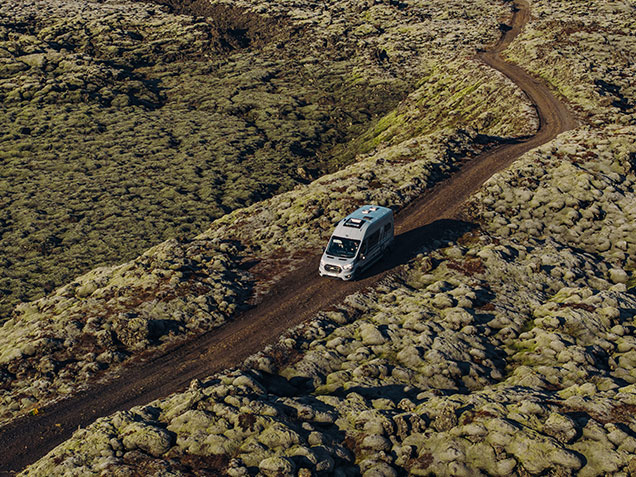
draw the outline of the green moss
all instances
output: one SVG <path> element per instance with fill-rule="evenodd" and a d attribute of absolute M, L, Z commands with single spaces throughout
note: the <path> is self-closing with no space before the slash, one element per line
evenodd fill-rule
<path fill-rule="evenodd" d="M 101 29 L 87 45 L 79 27 L 70 32 L 53 16 L 36 21 L 39 35 L 24 35 L 8 14 L 6 28 L 14 35 L 0 40 L 0 49 L 15 50 L 14 37 L 38 50 L 63 36 L 74 48 L 49 56 L 50 71 L 16 70 L 14 80 L 38 95 L 7 97 L 1 87 L 0 141 L 0 204 L 9 213 L 3 217 L 0 256 L 11 262 L 0 290 L 0 323 L 18 302 L 33 300 L 97 265 L 127 261 L 153 245 L 175 235 L 196 235 L 222 214 L 293 188 L 302 180 L 296 171 L 301 166 L 316 176 L 351 163 L 360 150 L 353 148 L 341 156 L 332 152 L 373 123 L 373 118 L 387 113 L 412 87 L 412 78 L 376 79 L 366 69 L 356 65 L 357 56 L 344 61 L 333 58 L 330 50 L 321 51 L 310 76 L 302 63 L 310 43 L 303 37 L 286 43 L 285 51 L 266 44 L 229 56 L 210 41 L 210 25 L 202 20 L 160 15 L 162 21 L 146 21 L 131 10 L 116 18 L 117 28 L 113 28 L 111 16 L 95 9 L 96 18 L 73 18 L 79 24 Z M 40 78 L 44 76 L 50 87 L 44 90 Z M 124 31 L 138 31 L 139 35 L 128 36 Z"/>
<path fill-rule="evenodd" d="M 471 94 L 475 91 L 481 86 L 481 82 L 479 81 L 471 85 L 467 86 L 451 96 L 450 101 L 452 103 L 456 103 L 460 101 L 464 97 Z"/>
<path fill-rule="evenodd" d="M 511 355 L 512 355 L 510 359 L 515 364 L 510 364 L 511 369 L 508 373 L 512 373 L 515 367 L 520 366 L 525 366 L 534 367 L 537 363 L 537 349 L 538 345 L 535 341 L 525 340 L 521 342 L 515 341 L 508 345 L 508 349 Z"/>
<path fill-rule="evenodd" d="M 569 298 L 572 294 L 572 290 L 567 288 L 562 288 L 554 295 L 547 300 L 550 302 L 559 303 L 563 303 L 565 299 Z"/>

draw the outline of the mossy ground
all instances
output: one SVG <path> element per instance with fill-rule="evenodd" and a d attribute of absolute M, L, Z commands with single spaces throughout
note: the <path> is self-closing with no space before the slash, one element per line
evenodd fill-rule
<path fill-rule="evenodd" d="M 588 53 L 613 61 L 569 30 L 571 2 L 538 2 L 534 25 L 541 39 L 569 37 L 530 57 L 536 38 L 529 34 L 515 47 L 521 63 L 530 58 L 534 71 L 544 70 L 570 88 L 562 89 L 588 123 L 531 152 L 512 167 L 491 179 L 466 207 L 466 218 L 482 227 L 458 242 L 454 233 L 422 245 L 422 255 L 368 293 L 349 296 L 340 307 L 292 331 L 275 346 L 249 359 L 242 370 L 227 371 L 202 382 L 194 381 L 188 391 L 100 420 L 76 435 L 26 472 L 31 475 L 112 472 L 194 473 L 202 467 L 230 475 L 288 475 L 338 472 L 342 475 L 628 475 L 635 470 L 636 349 L 633 293 L 634 237 L 634 136 L 632 95 L 607 101 L 593 86 L 600 74 L 567 76 L 584 65 Z M 413 122 L 399 106 L 363 142 L 387 132 L 386 142 L 346 169 L 265 201 L 226 215 L 188 245 L 170 241 L 123 267 L 93 272 L 44 299 L 23 307 L 4 330 L 14 334 L 1 346 L 2 357 L 14 371 L 35 355 L 38 359 L 37 378 L 21 380 L 3 370 L 5 406 L 20 392 L 37 399 L 38 383 L 63 385 L 65 377 L 47 375 L 46 353 L 30 343 L 45 323 L 54 323 L 45 331 L 69 339 L 102 331 L 93 320 L 78 334 L 75 310 L 95 310 L 116 291 L 126 295 L 129 282 L 165 286 L 159 276 L 178 283 L 184 268 L 205 266 L 212 286 L 220 281 L 219 300 L 239 282 L 211 273 L 236 266 L 222 254 L 237 258 L 236 242 L 264 257 L 277 258 L 276 251 L 284 245 L 288 253 L 318 243 L 352 202 L 370 199 L 403 205 L 450 171 L 458 157 L 472 153 L 477 133 L 453 129 L 418 135 L 418 113 Z M 592 20 L 602 22 L 629 4 L 590 3 Z M 480 90 L 458 78 L 448 89 L 447 100 L 470 98 Z M 615 41 L 632 28 L 619 21 L 608 21 L 617 29 Z M 369 164 L 382 169 L 378 177 L 368 174 Z M 401 104 L 416 104 L 417 90 Z M 206 317 L 202 312 L 191 319 L 194 326 Z M 137 316 L 123 324 L 142 325 Z M 208 312 L 216 313 L 218 304 L 208 303 Z"/>
<path fill-rule="evenodd" d="M 7 48 L 6 112 L 17 122 L 7 125 L 4 146 L 30 151 L 5 153 L 13 179 L 2 184 L 7 202 L 3 262 L 10 271 L 3 283 L 10 301 L 55 289 L 45 298 L 17 306 L 4 326 L 0 344 L 3 416 L 9 417 L 77 387 L 136 354 L 186 334 L 219 326 L 243 304 L 268 288 L 279 273 L 313 247 L 318 249 L 336 221 L 357 203 L 372 202 L 401 207 L 446 176 L 463 160 L 483 148 L 479 135 L 523 136 L 536 126 L 527 104 L 508 80 L 465 57 L 498 37 L 497 20 L 508 9 L 503 5 L 489 5 L 489 16 L 476 4 L 459 24 L 456 19 L 441 20 L 431 13 L 454 8 L 451 3 L 414 2 L 413 10 L 390 4 L 367 6 L 386 23 L 376 34 L 348 31 L 349 20 L 359 21 L 356 9 L 307 11 L 314 19 L 300 18 L 302 11 L 268 3 L 273 12 L 242 4 L 254 22 L 246 45 L 221 42 L 227 31 L 203 18 L 171 15 L 149 5 L 112 1 L 103 9 L 74 3 L 40 0 L 41 11 L 11 10 L 2 38 Z M 443 121 L 443 108 L 486 110 L 492 91 L 502 96 L 501 111 L 514 111 L 515 122 L 488 122 L 469 114 L 460 114 L 450 122 Z M 393 130 L 367 154 L 357 154 L 366 140 L 350 145 L 346 138 L 373 129 L 381 117 Z M 120 266 L 107 265 L 124 260 L 149 240 L 167 235 L 175 237 Z M 432 28 L 448 32 L 452 48 L 440 40 L 432 50 L 425 42 Z M 67 16 L 93 34 L 91 42 L 66 26 Z M 484 86 L 463 95 L 468 71 Z M 108 264 L 68 283 L 68 277 L 99 262 Z M 250 278 L 240 266 L 256 258 L 261 261 Z M 353 161 L 348 167 L 309 183 L 318 174 Z M 402 95 L 407 95 L 395 114 L 382 115 Z M 252 201 L 293 186 L 292 190 L 243 208 Z M 273 36 L 261 28 L 275 22 L 280 27 Z M 466 30 L 462 43 L 453 34 L 460 26 Z M 376 52 L 380 40 L 391 60 Z M 259 265 L 271 271 L 259 275 Z M 38 21 L 28 21 L 30 11 Z"/>
<path fill-rule="evenodd" d="M 97 265 L 119 263 L 170 237 L 195 235 L 223 214 L 288 189 L 333 169 L 330 149 L 361 131 L 374 116 L 390 110 L 415 81 L 414 72 L 385 69 L 381 78 L 365 64 L 368 59 L 328 47 L 316 52 L 312 61 L 307 56 L 312 27 L 299 31 L 288 21 L 275 21 L 249 12 L 226 7 L 213 11 L 226 17 L 215 17 L 217 24 L 200 17 L 176 16 L 142 3 L 109 2 L 108 7 L 43 1 L 17 8 L 4 4 L 2 14 L 6 20 L 0 28 L 0 169 L 0 230 L 0 316 L 6 317 L 16 303 L 33 300 Z M 357 86 L 345 88 L 343 79 L 356 64 L 362 72 Z M 239 19 L 250 20 L 242 42 L 226 33 L 240 30 Z"/>
<path fill-rule="evenodd" d="M 429 2 L 359 4 L 330 1 L 320 5 L 252 2 L 131 2 L 116 0 L 80 2 L 38 0 L 29 4 L 2 4 L 0 32 L 0 270 L 0 322 L 5 320 L 17 303 L 35 300 L 93 267 L 124 262 L 169 237 L 190 237 L 207 228 L 215 218 L 347 165 L 379 143 L 374 138 L 374 124 L 416 87 L 421 78 L 429 78 L 430 104 L 438 104 L 436 95 L 451 96 L 460 63 L 431 78 L 435 65 L 466 56 L 497 39 L 497 21 L 509 12 L 504 4 L 466 5 L 460 1 Z M 450 124 L 439 119 L 443 104 L 432 114 L 422 108 L 416 121 L 402 111 L 392 130 L 407 122 L 407 130 L 438 130 Z M 368 131 L 373 140 L 349 141 Z M 488 127 L 488 121 L 480 120 L 474 125 Z M 459 117 L 451 125 L 461 128 Z"/>

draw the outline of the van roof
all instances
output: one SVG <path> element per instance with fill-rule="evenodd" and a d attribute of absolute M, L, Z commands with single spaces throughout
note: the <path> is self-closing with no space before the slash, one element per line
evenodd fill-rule
<path fill-rule="evenodd" d="M 388 216 L 392 216 L 392 209 L 376 205 L 363 205 L 339 222 L 333 234 L 337 236 L 355 239 L 362 239 L 370 225 L 383 219 Z"/>

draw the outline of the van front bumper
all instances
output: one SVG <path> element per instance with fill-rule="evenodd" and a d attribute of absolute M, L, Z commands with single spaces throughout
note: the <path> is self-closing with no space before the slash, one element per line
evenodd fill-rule
<path fill-rule="evenodd" d="M 350 280 L 353 278 L 355 267 L 351 269 L 345 270 L 338 266 L 330 265 L 324 265 L 320 264 L 319 271 L 320 276 L 324 276 L 334 278 L 338 278 L 344 280 Z"/>

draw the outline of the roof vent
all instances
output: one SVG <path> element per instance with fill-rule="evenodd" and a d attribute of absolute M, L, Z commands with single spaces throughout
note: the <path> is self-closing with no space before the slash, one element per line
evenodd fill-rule
<path fill-rule="evenodd" d="M 362 219 L 352 218 L 348 218 L 344 224 L 344 226 L 348 227 L 357 228 L 359 229 L 363 226 L 364 222 Z"/>

